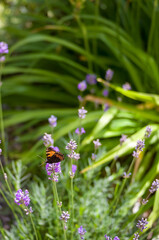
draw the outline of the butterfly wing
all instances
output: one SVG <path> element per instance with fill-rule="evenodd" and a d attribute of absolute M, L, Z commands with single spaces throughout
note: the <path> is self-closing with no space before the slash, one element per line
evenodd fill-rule
<path fill-rule="evenodd" d="M 46 163 L 51 163 L 49 164 L 55 163 L 62 162 L 60 161 L 64 160 L 64 155 L 59 152 L 57 152 L 50 147 L 46 149 L 46 156 L 47 158 Z"/>

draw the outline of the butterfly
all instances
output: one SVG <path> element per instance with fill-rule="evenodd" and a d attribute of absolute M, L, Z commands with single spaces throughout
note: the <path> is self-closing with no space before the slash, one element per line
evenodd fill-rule
<path fill-rule="evenodd" d="M 50 163 L 48 164 L 56 163 L 60 162 L 64 160 L 64 155 L 62 153 L 55 151 L 53 147 L 48 147 L 46 150 L 46 156 L 47 158 L 45 163 Z"/>

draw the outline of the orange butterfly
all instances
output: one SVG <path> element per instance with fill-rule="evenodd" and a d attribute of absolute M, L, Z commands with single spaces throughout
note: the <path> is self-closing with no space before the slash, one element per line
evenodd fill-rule
<path fill-rule="evenodd" d="M 46 155 L 47 159 L 45 163 L 50 163 L 48 164 L 56 163 L 60 162 L 64 160 L 64 155 L 61 153 L 54 150 L 53 147 L 48 147 L 46 150 Z"/>

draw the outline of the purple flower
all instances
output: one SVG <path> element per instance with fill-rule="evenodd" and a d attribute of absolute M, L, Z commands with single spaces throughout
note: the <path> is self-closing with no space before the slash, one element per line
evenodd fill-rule
<path fill-rule="evenodd" d="M 33 212 L 33 210 L 31 206 L 29 209 L 24 209 L 24 210 L 26 213 L 27 216 L 28 214 Z"/>
<path fill-rule="evenodd" d="M 132 155 L 134 158 L 138 158 L 139 156 L 139 152 L 135 151 L 134 150 Z"/>
<path fill-rule="evenodd" d="M 64 221 L 66 224 L 69 218 L 70 218 L 70 214 L 69 214 L 67 210 L 67 212 L 63 211 L 62 212 L 62 213 L 60 217 L 60 220 Z"/>
<path fill-rule="evenodd" d="M 62 173 L 61 172 L 61 163 L 59 162 L 57 163 L 53 163 L 51 164 L 47 163 L 46 166 L 47 175 L 51 176 L 51 179 L 50 177 L 47 179 L 54 181 L 54 182 L 58 182 L 58 174 Z"/>
<path fill-rule="evenodd" d="M 20 188 L 15 194 L 15 199 L 14 199 L 16 204 L 20 205 L 23 204 L 26 206 L 28 206 L 30 202 L 29 193 L 29 192 L 30 191 L 26 190 L 23 192 Z"/>
<path fill-rule="evenodd" d="M 152 128 L 148 125 L 146 128 L 145 136 L 143 137 L 148 138 L 149 138 L 151 134 L 152 130 Z"/>
<path fill-rule="evenodd" d="M 145 140 L 139 140 L 138 139 L 137 144 L 135 148 L 135 150 L 142 151 L 143 151 L 143 149 L 145 146 Z"/>
<path fill-rule="evenodd" d="M 59 148 L 56 146 L 52 148 L 57 152 L 60 152 Z"/>
<path fill-rule="evenodd" d="M 106 235 L 104 236 L 106 239 L 107 240 L 111 240 L 113 239 Z"/>
<path fill-rule="evenodd" d="M 92 160 L 95 160 L 97 156 L 95 153 L 92 153 L 92 157 L 91 155 Z"/>
<path fill-rule="evenodd" d="M 120 139 L 120 145 L 122 145 L 127 139 L 127 135 L 122 134 L 121 138 Z"/>
<path fill-rule="evenodd" d="M 5 56 L 1 56 L 0 58 L 0 62 L 4 62 L 5 60 Z"/>
<path fill-rule="evenodd" d="M 101 142 L 100 144 L 99 139 L 93 141 L 95 149 L 97 149 L 101 146 Z"/>
<path fill-rule="evenodd" d="M 78 88 L 80 91 L 84 91 L 87 87 L 86 81 L 84 80 L 82 81 L 78 84 Z"/>
<path fill-rule="evenodd" d="M 74 175 L 77 169 L 77 165 L 72 164 L 72 173 L 74 173 Z"/>
<path fill-rule="evenodd" d="M 77 165 L 72 164 L 72 171 L 68 173 L 70 173 L 70 177 L 73 178 L 74 178 L 76 170 L 77 170 Z"/>
<path fill-rule="evenodd" d="M 86 232 L 86 231 L 81 225 L 79 229 L 78 227 L 78 232 L 80 236 L 81 239 L 84 239 L 84 237 L 83 237 Z"/>
<path fill-rule="evenodd" d="M 157 179 L 154 181 L 153 181 L 151 186 L 149 190 L 149 191 L 151 194 L 155 192 L 159 189 L 159 180 Z"/>
<path fill-rule="evenodd" d="M 8 44 L 4 42 L 0 42 L 0 54 L 4 54 L 8 53 Z"/>
<path fill-rule="evenodd" d="M 105 77 L 106 80 L 109 81 L 111 80 L 114 74 L 114 73 L 115 72 L 110 69 L 109 68 L 106 72 Z"/>
<path fill-rule="evenodd" d="M 104 112 L 106 112 L 109 108 L 109 106 L 106 102 L 104 105 Z"/>
<path fill-rule="evenodd" d="M 147 219 L 142 218 L 141 220 L 138 220 L 138 222 L 136 226 L 137 226 L 137 229 L 138 227 L 141 231 L 141 232 L 148 227 L 145 226 L 149 223 L 148 222 Z"/>
<path fill-rule="evenodd" d="M 126 83 L 122 85 L 122 88 L 125 90 L 131 90 L 131 86 L 127 81 Z"/>
<path fill-rule="evenodd" d="M 131 174 L 131 172 L 127 174 L 125 171 L 123 174 L 123 178 L 130 178 Z"/>
<path fill-rule="evenodd" d="M 50 126 L 54 128 L 55 126 L 56 128 L 57 122 L 57 117 L 54 116 L 54 115 L 50 115 L 52 116 L 48 119 Z"/>
<path fill-rule="evenodd" d="M 147 199 L 143 199 L 142 202 L 143 205 L 146 205 L 148 201 Z"/>
<path fill-rule="evenodd" d="M 140 235 L 137 233 L 135 234 L 134 235 L 134 236 L 133 240 L 138 240 Z"/>
<path fill-rule="evenodd" d="M 84 119 L 86 115 L 87 111 L 88 110 L 83 109 L 85 108 L 83 106 L 82 108 L 78 110 L 78 114 L 80 119 Z"/>
<path fill-rule="evenodd" d="M 102 94 L 103 94 L 104 97 L 107 97 L 109 93 L 108 89 L 104 89 Z"/>
<path fill-rule="evenodd" d="M 114 239 L 115 240 L 120 240 L 119 237 L 115 236 Z"/>
<path fill-rule="evenodd" d="M 73 151 L 69 154 L 68 153 L 68 157 L 71 159 L 78 160 L 80 159 L 80 154 Z"/>
<path fill-rule="evenodd" d="M 82 102 L 83 100 L 82 96 L 78 95 L 78 98 L 79 102 Z"/>
<path fill-rule="evenodd" d="M 85 129 L 82 127 L 81 129 L 77 128 L 75 131 L 76 134 L 81 135 L 85 133 Z"/>
<path fill-rule="evenodd" d="M 45 133 L 43 137 L 43 142 L 46 147 L 52 146 L 54 144 L 54 140 L 52 139 L 51 134 L 49 134 Z"/>
<path fill-rule="evenodd" d="M 97 83 L 96 76 L 95 74 L 87 74 L 86 76 L 86 80 L 88 84 L 93 85 Z"/>
<path fill-rule="evenodd" d="M 77 144 L 75 140 L 71 139 L 69 143 L 67 144 L 66 148 L 67 150 L 71 150 L 71 151 L 76 149 L 77 148 Z"/>

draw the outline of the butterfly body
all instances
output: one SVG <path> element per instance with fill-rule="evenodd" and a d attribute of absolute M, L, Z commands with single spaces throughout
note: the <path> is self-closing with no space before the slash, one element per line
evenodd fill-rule
<path fill-rule="evenodd" d="M 61 153 L 54 150 L 53 147 L 48 147 L 46 150 L 46 156 L 47 158 L 45 163 L 50 163 L 48 164 L 56 163 L 60 162 L 64 160 L 64 155 Z"/>

